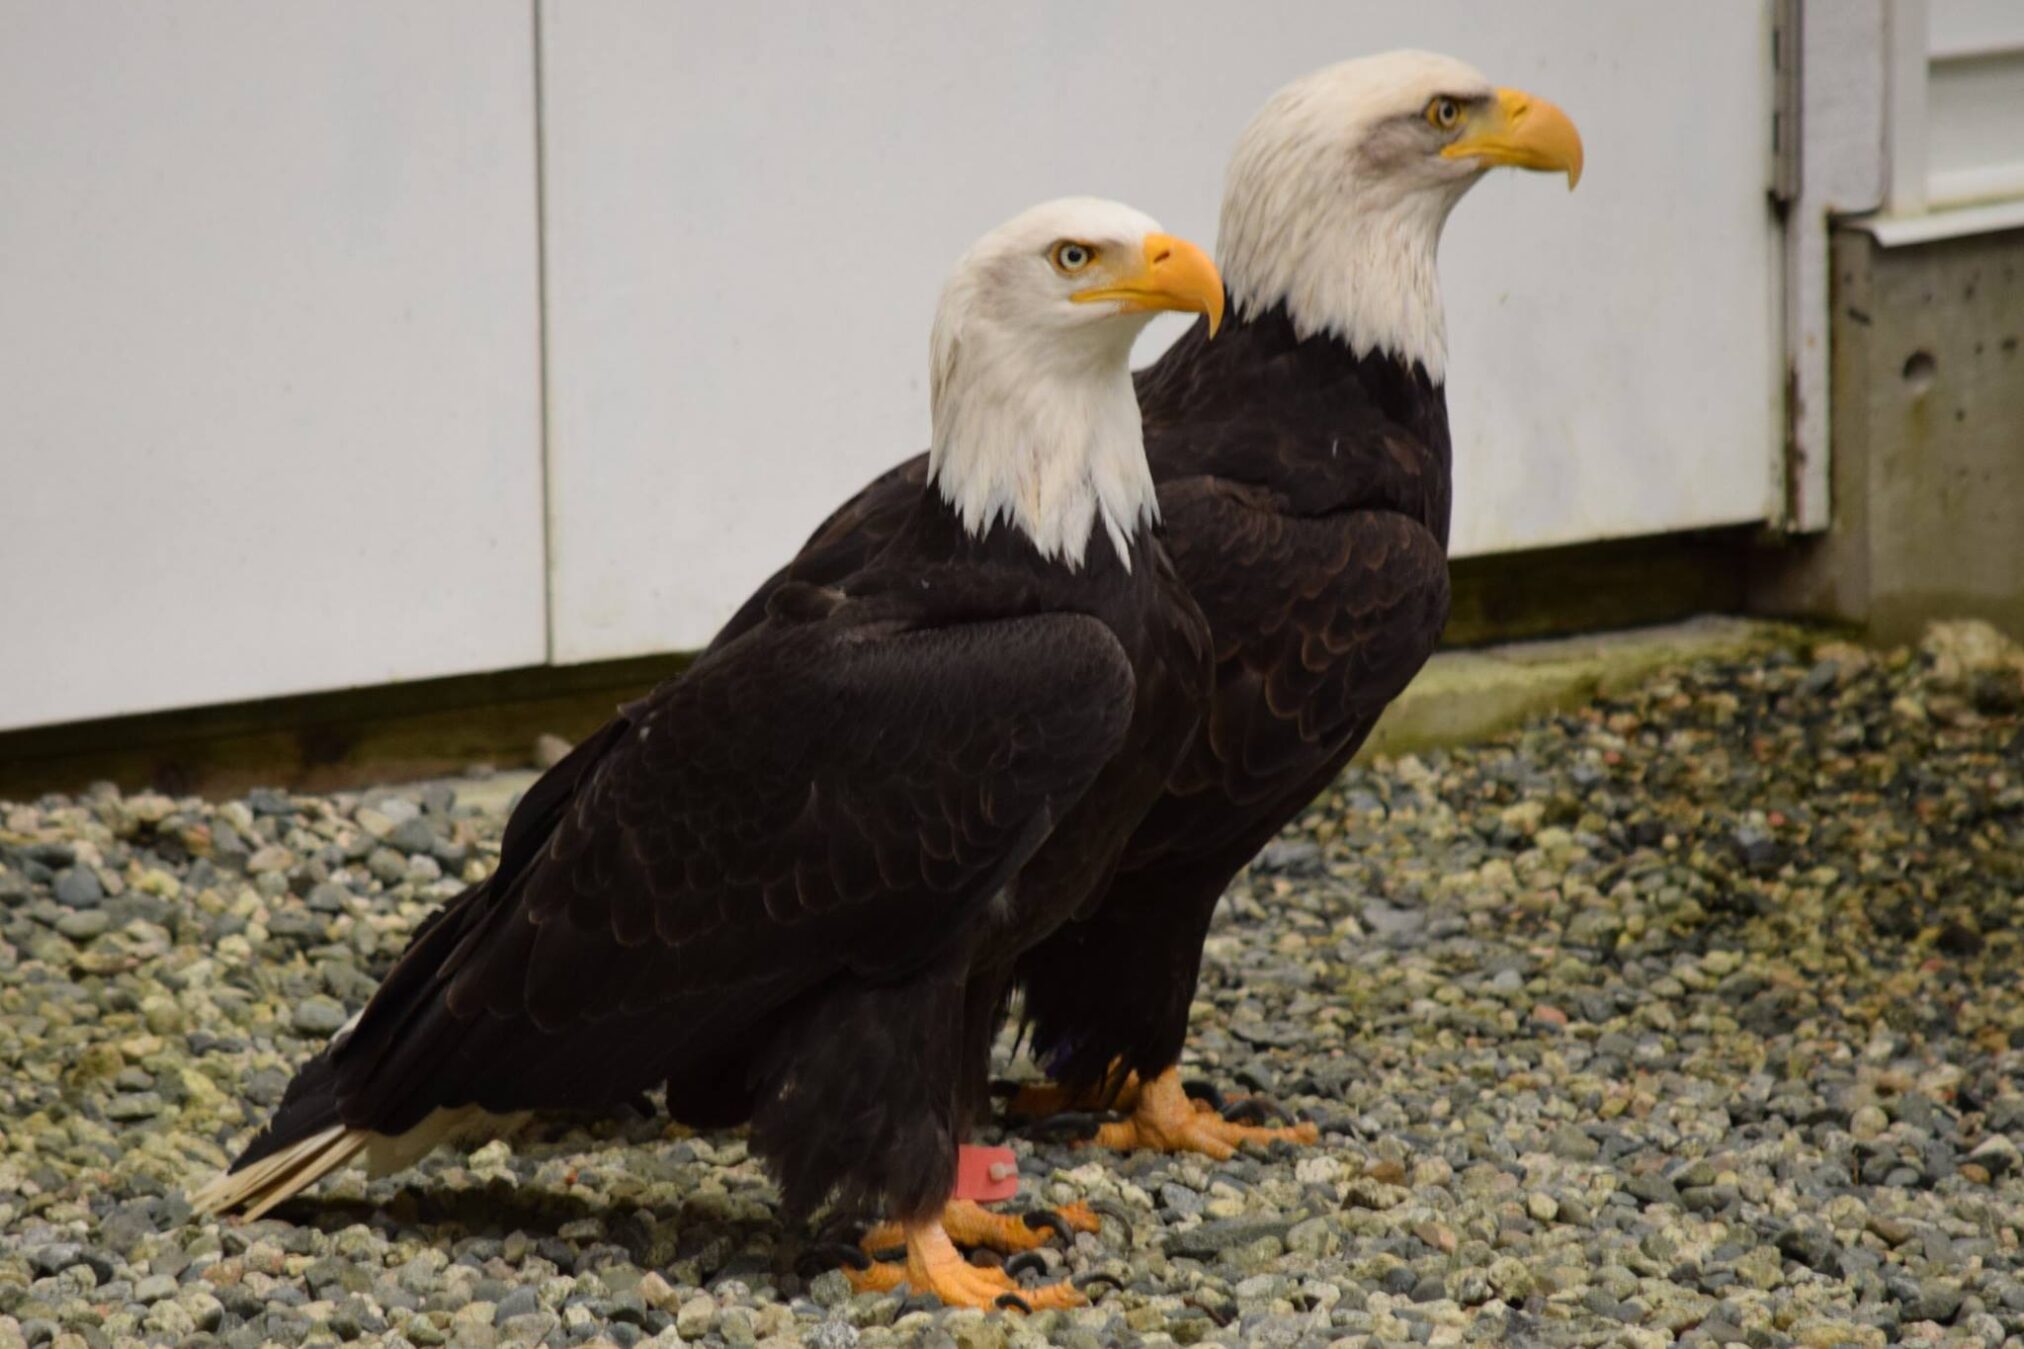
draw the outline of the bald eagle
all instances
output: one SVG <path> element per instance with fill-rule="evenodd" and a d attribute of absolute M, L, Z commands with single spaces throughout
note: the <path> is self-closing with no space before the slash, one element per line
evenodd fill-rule
<path fill-rule="evenodd" d="M 270 1122 L 226 1173 L 193 1197 L 201 1209 L 264 1212 L 354 1156 L 393 1166 L 424 1152 L 450 1128 L 541 1108 L 614 1106 L 663 1083 L 683 1114 L 745 1120 L 792 1213 L 830 1201 L 898 1219 L 908 1263 L 862 1276 L 984 1307 L 1015 1290 L 1010 1277 L 963 1262 L 942 1219 L 961 1141 L 987 1092 L 989 1043 L 1016 960 L 1096 891 L 1193 734 L 1210 676 L 1207 628 L 1153 535 L 1158 509 L 1128 367 L 1131 342 L 1153 313 L 1182 308 L 1219 318 L 1226 293 L 1208 255 L 1118 204 L 1074 198 L 1033 209 L 981 239 L 946 283 L 932 337 L 933 444 L 927 473 L 878 552 L 821 584 L 783 583 L 747 628 L 607 724 L 532 786 L 508 822 L 498 869 L 426 923 L 356 1020 L 298 1073 Z M 1065 1305 L 1078 1295 L 1061 1285 L 1023 1293 L 1030 1305 Z"/>
<path fill-rule="evenodd" d="M 1331 782 L 1433 651 L 1449 610 L 1447 543 L 1451 494 L 1444 323 L 1436 271 L 1437 242 L 1450 210 L 1492 166 L 1581 174 L 1582 144 L 1570 120 L 1550 102 L 1492 84 L 1465 63 L 1408 50 L 1333 65 L 1279 90 L 1242 134 L 1227 173 L 1218 240 L 1232 321 L 1213 346 L 1199 323 L 1136 379 L 1147 445 L 1174 563 L 1213 627 L 1217 681 L 1202 731 L 1130 842 L 1097 905 L 1020 958 L 1017 975 L 1037 1057 L 1066 1091 L 1023 1093 L 1017 1111 L 1076 1101 L 1119 1104 L 1132 1114 L 1098 1130 L 1100 1144 L 1229 1155 L 1244 1140 L 1313 1140 L 1312 1126 L 1272 1128 L 1237 1123 L 1188 1102 L 1176 1069 L 1214 903 L 1241 867 Z M 898 525 L 928 466 L 918 458 L 877 479 L 818 528 L 799 555 L 735 616 L 717 641 L 732 642 L 757 618 L 774 586 L 841 573 L 880 547 Z"/>

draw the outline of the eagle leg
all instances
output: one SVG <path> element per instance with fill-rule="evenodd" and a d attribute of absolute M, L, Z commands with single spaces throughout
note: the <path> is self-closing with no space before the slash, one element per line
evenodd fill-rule
<path fill-rule="evenodd" d="M 859 1291 L 890 1291 L 905 1282 L 915 1293 L 931 1293 L 946 1305 L 977 1308 L 1035 1310 L 1079 1306 L 1087 1302 L 1083 1294 L 1065 1282 L 1033 1288 L 1020 1287 L 1004 1269 L 973 1266 L 962 1257 L 944 1220 L 948 1213 L 923 1222 L 905 1225 L 901 1230 L 906 1254 L 905 1262 L 880 1262 L 865 1270 L 846 1269 L 846 1276 Z M 958 1210 L 961 1200 L 949 1206 L 950 1211 Z"/>
<path fill-rule="evenodd" d="M 950 1200 L 940 1217 L 941 1227 L 949 1240 L 964 1247 L 981 1247 L 1008 1254 L 1035 1249 L 1047 1243 L 1049 1233 L 1058 1233 L 1065 1238 L 1073 1232 L 1097 1232 L 1101 1221 L 1087 1205 L 1073 1204 L 1050 1210 L 1037 1210 L 1024 1214 L 997 1214 L 970 1200 Z M 906 1242 L 906 1228 L 889 1222 L 872 1228 L 863 1238 L 860 1246 L 867 1251 L 876 1251 Z"/>
<path fill-rule="evenodd" d="M 1176 1068 L 1168 1068 L 1144 1086 L 1128 1119 L 1100 1127 L 1093 1141 L 1099 1146 L 1119 1150 L 1150 1149 L 1165 1152 L 1196 1152 L 1219 1160 L 1230 1158 L 1243 1143 L 1285 1141 L 1306 1144 L 1318 1143 L 1318 1128 L 1310 1121 L 1282 1127 L 1264 1127 L 1234 1122 L 1223 1117 L 1209 1102 L 1190 1099 Z"/>
<path fill-rule="evenodd" d="M 1083 1087 L 1070 1087 L 1050 1082 L 994 1084 L 1006 1094 L 1002 1112 L 1009 1118 L 1016 1120 L 1036 1120 L 1063 1113 L 1077 1113 L 1108 1109 L 1126 1111 L 1133 1109 L 1139 1099 L 1139 1083 L 1136 1073 L 1128 1073 L 1116 1084 L 1103 1082 Z"/>

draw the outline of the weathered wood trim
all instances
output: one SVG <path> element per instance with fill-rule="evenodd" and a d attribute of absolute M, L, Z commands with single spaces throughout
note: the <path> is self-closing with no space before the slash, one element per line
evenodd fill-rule
<path fill-rule="evenodd" d="M 219 796 L 259 785 L 321 790 L 466 772 L 472 765 L 525 766 L 543 732 L 574 740 L 598 726 L 619 704 L 685 668 L 687 655 L 667 655 L 569 667 L 545 667 L 38 728 L 0 734 L 0 799 L 22 799 L 107 779 L 128 790 L 148 785 Z M 1742 611 L 1753 530 L 1745 528 L 1617 541 L 1457 560 L 1453 565 L 1454 607 L 1445 642 L 1454 647 L 1661 623 L 1700 613 Z"/>

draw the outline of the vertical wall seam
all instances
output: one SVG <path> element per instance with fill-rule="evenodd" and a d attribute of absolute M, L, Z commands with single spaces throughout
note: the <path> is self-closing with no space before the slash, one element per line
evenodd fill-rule
<path fill-rule="evenodd" d="M 548 248 L 549 217 L 546 154 L 546 98 L 543 53 L 543 0 L 530 0 L 532 53 L 537 351 L 537 387 L 539 462 L 542 510 L 542 593 L 545 661 L 550 665 L 557 664 L 556 623 L 556 561 L 554 545 L 557 534 L 554 468 Z"/>

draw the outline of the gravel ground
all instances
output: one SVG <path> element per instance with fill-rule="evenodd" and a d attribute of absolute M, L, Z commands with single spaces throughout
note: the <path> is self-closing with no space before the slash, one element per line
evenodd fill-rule
<path fill-rule="evenodd" d="M 1740 664 L 1696 666 L 1485 745 L 1354 769 L 1236 887 L 1213 938 L 1191 1044 L 1195 1074 L 1271 1096 L 1321 1123 L 1324 1145 L 1214 1163 L 1019 1140 L 1025 1201 L 1109 1200 L 1132 1218 L 1044 1256 L 1051 1272 L 1111 1274 L 1088 1309 L 1023 1318 L 930 1310 L 795 1268 L 800 1236 L 775 1224 L 768 1185 L 738 1136 L 693 1137 L 650 1120 L 564 1122 L 369 1185 L 354 1171 L 258 1224 L 191 1221 L 183 1190 L 218 1165 L 279 1096 L 290 1069 L 359 1005 L 425 911 L 491 865 L 501 822 L 437 788 L 308 798 L 264 791 L 220 805 L 104 790 L 0 808 L 0 1343 L 379 1341 L 480 1346 L 588 1341 L 783 1345 L 1304 1344 L 2024 1344 L 2024 1001 L 2017 996 L 2024 841 L 2024 657 L 1965 625 L 1885 656 L 1831 643 Z"/>

